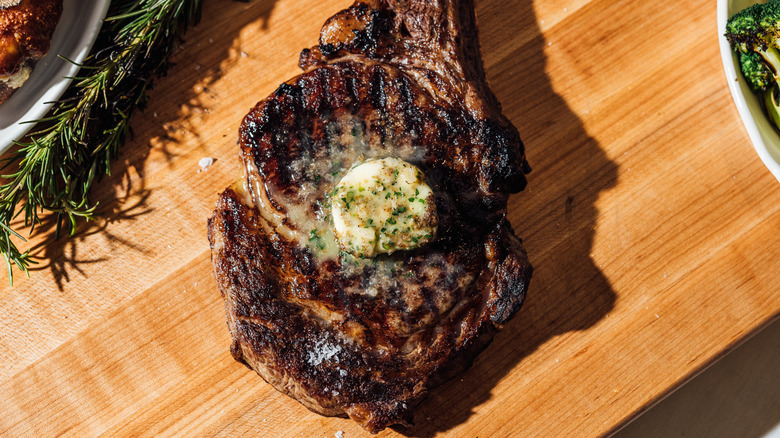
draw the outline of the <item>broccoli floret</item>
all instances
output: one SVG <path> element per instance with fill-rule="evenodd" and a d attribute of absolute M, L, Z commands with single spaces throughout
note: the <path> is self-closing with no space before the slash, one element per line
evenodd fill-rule
<path fill-rule="evenodd" d="M 780 31 L 780 0 L 771 0 L 766 3 L 753 5 L 732 16 L 728 21 L 726 27 L 726 37 L 739 57 L 740 69 L 748 84 L 756 93 L 761 95 L 765 110 L 780 131 L 780 108 L 777 104 L 778 83 L 780 83 Z"/>
<path fill-rule="evenodd" d="M 764 8 L 764 4 L 756 4 L 741 11 L 732 16 L 727 22 L 725 35 L 734 50 L 745 53 L 751 51 L 757 46 L 762 46 L 766 44 L 764 38 L 764 31 L 760 24 L 761 14 Z"/>
<path fill-rule="evenodd" d="M 744 53 L 739 53 L 739 61 L 741 70 L 748 84 L 753 91 L 758 92 L 764 92 L 773 85 L 775 81 L 772 74 L 766 66 L 761 55 L 755 52 L 748 52 Z"/>
<path fill-rule="evenodd" d="M 764 32 L 763 39 L 770 46 L 778 47 L 777 40 L 780 29 L 780 2 L 776 1 L 771 1 L 761 5 L 760 13 L 758 17 L 760 29 Z"/>
<path fill-rule="evenodd" d="M 748 53 L 753 52 L 760 53 L 775 77 L 780 69 L 780 53 L 778 53 L 780 30 L 780 0 L 770 0 L 770 2 L 751 6 L 737 13 L 728 20 L 725 35 L 734 50 L 740 53 Z"/>

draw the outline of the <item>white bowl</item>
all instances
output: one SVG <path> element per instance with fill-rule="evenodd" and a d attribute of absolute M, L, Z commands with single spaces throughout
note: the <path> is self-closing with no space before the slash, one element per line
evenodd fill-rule
<path fill-rule="evenodd" d="M 780 181 L 780 136 L 763 111 L 759 98 L 751 91 L 739 70 L 738 61 L 724 35 L 728 18 L 740 10 L 759 2 L 755 0 L 717 0 L 717 28 L 722 60 L 727 80 L 732 96 L 745 127 L 756 151 L 763 162 L 775 177 Z"/>
<path fill-rule="evenodd" d="M 71 81 L 71 77 L 78 73 L 78 67 L 64 59 L 80 63 L 85 59 L 98 34 L 109 6 L 110 0 L 65 0 L 61 19 L 53 35 L 49 53 L 37 63 L 29 78 L 17 92 L 0 107 L 0 154 L 25 134 L 34 125 L 30 122 L 40 119 L 47 113 L 51 106 L 64 92 Z"/>

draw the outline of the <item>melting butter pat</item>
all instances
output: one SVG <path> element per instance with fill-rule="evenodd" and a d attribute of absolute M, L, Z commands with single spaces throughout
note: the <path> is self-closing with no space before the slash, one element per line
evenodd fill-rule
<path fill-rule="evenodd" d="M 334 231 L 341 249 L 357 257 L 369 258 L 378 254 L 417 248 L 433 240 L 437 231 L 438 219 L 432 190 L 425 182 L 423 174 L 416 166 L 397 158 L 388 157 L 368 160 L 352 168 L 340 181 L 330 195 Z"/>

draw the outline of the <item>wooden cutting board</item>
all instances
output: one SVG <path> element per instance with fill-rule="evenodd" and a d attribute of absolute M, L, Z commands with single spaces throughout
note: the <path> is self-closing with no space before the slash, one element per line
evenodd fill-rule
<path fill-rule="evenodd" d="M 463 376 L 434 391 L 417 410 L 415 428 L 383 431 L 380 436 L 451 437 L 598 436 L 615 430 L 780 314 L 780 186 L 756 156 L 729 95 L 718 52 L 714 1 L 663 2 L 596 0 L 478 0 L 477 13 L 486 72 L 505 112 L 522 134 L 533 171 L 526 191 L 510 199 L 510 217 L 536 268 L 525 307 Z M 322 22 L 351 1 L 257 0 L 250 2 L 207 0 L 201 24 L 189 32 L 169 75 L 157 83 L 148 108 L 133 119 L 133 138 L 95 193 L 104 214 L 100 221 L 82 225 L 74 238 L 53 241 L 51 224 L 43 224 L 29 245 L 42 262 L 35 271 L 0 291 L 0 436 L 170 436 L 333 437 L 339 430 L 348 438 L 368 435 L 349 420 L 317 416 L 275 390 L 230 357 L 223 305 L 212 276 L 205 225 L 219 192 L 238 176 L 236 129 L 247 110 L 296 73 L 298 52 L 316 42 Z M 216 161 L 203 172 L 197 162 L 207 156 Z"/>

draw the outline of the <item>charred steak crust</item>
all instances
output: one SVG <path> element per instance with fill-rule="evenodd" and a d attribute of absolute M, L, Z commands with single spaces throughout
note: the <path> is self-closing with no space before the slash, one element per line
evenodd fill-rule
<path fill-rule="evenodd" d="M 356 3 L 325 22 L 318 47 L 303 50 L 300 63 L 305 73 L 285 83 L 248 113 L 240 127 L 239 146 L 246 177 L 221 194 L 208 226 L 215 277 L 225 302 L 233 356 L 258 372 L 268 382 L 316 412 L 326 415 L 348 415 L 372 433 L 394 424 L 411 425 L 411 410 L 434 385 L 464 370 L 522 304 L 532 272 L 526 253 L 505 217 L 508 195 L 523 189 L 528 168 L 518 132 L 503 115 L 485 80 L 478 51 L 472 1 L 391 0 Z M 433 190 L 440 223 L 435 241 L 417 249 L 363 260 L 329 250 L 320 225 L 327 222 L 327 196 L 348 168 L 369 158 L 393 156 L 417 165 Z"/>

